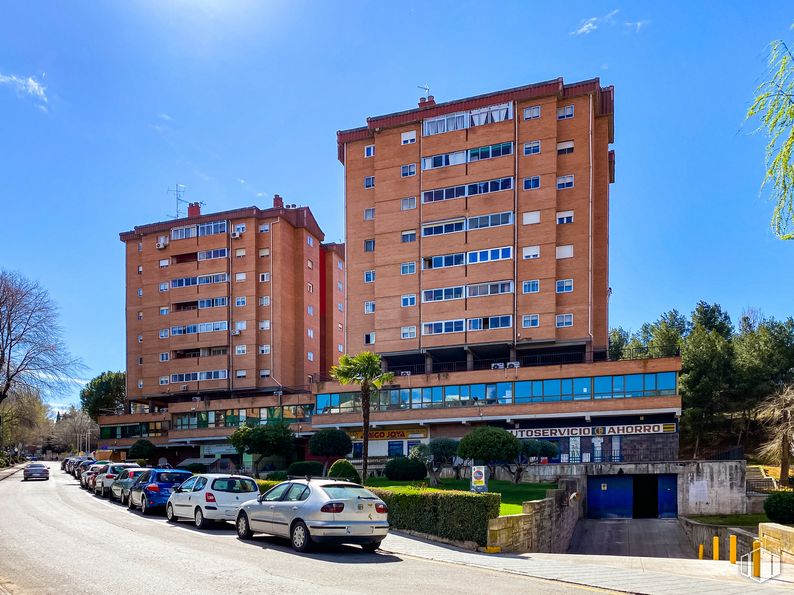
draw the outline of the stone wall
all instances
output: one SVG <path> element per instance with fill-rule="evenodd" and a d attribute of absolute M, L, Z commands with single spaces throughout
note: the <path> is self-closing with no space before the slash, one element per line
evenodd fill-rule
<path fill-rule="evenodd" d="M 700 544 L 704 544 L 704 559 L 711 560 L 713 555 L 713 536 L 719 537 L 720 560 L 729 560 L 729 535 L 737 535 L 737 560 L 743 555 L 752 551 L 753 541 L 756 537 L 756 532 L 754 528 L 746 527 L 733 527 L 705 524 L 683 516 L 679 516 L 679 521 L 696 555 Z"/>
<path fill-rule="evenodd" d="M 794 563 L 794 527 L 773 523 L 759 523 L 759 538 L 763 547 L 768 550 L 781 556 L 781 561 L 785 563 Z"/>
<path fill-rule="evenodd" d="M 507 552 L 532 552 L 563 553 L 567 551 L 576 523 L 582 515 L 583 485 L 580 479 L 558 479 L 558 489 L 548 490 L 545 499 L 523 502 L 521 514 L 503 516 L 489 520 L 488 531 L 488 547 L 498 547 Z"/>

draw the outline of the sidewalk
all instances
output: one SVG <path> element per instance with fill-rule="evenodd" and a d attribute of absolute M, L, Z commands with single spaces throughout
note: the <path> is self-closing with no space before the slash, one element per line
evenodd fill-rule
<path fill-rule="evenodd" d="M 13 466 L 5 468 L 0 471 L 0 481 L 1 481 L 16 473 L 20 471 L 24 468 L 27 463 L 20 463 Z"/>
<path fill-rule="evenodd" d="M 610 556 L 584 556 L 568 554 L 481 554 L 391 532 L 382 544 L 382 550 L 392 553 L 454 564 L 473 566 L 498 571 L 624 592 L 650 594 L 697 593 L 701 595 L 744 595 L 749 591 L 784 595 L 794 593 L 794 568 L 786 566 L 782 579 L 770 581 L 760 585 L 741 576 L 736 566 L 723 562 L 677 559 Z"/>

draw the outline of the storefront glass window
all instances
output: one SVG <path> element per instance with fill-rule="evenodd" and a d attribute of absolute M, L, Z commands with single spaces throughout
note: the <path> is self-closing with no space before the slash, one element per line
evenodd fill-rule
<path fill-rule="evenodd" d="M 388 441 L 388 456 L 390 458 L 404 455 L 404 441 Z"/>

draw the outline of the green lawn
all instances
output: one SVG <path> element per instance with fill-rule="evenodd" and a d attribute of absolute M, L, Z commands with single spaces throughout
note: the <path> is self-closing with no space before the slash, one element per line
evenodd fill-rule
<path fill-rule="evenodd" d="M 489 491 L 501 494 L 500 516 L 522 513 L 522 501 L 542 499 L 546 496 L 546 490 L 557 488 L 556 484 L 548 483 L 539 484 L 527 483 L 514 484 L 509 481 L 489 481 Z M 366 483 L 367 486 L 383 488 L 418 485 L 416 481 L 393 481 L 383 477 L 369 479 Z M 468 491 L 470 486 L 469 480 L 442 479 L 440 490 L 457 490 Z"/>
<path fill-rule="evenodd" d="M 753 526 L 763 522 L 771 522 L 763 512 L 759 514 L 748 514 L 701 516 L 695 516 L 689 517 L 693 520 L 706 524 L 726 526 Z"/>

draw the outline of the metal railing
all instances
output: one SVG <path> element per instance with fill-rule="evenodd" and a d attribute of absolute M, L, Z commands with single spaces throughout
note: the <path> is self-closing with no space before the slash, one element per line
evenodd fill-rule
<path fill-rule="evenodd" d="M 780 490 L 773 478 L 765 478 L 763 479 L 750 479 L 746 480 L 746 492 L 748 495 L 757 494 L 768 494 Z"/>

